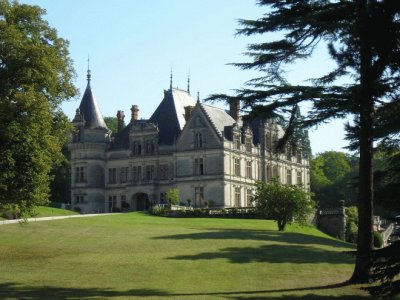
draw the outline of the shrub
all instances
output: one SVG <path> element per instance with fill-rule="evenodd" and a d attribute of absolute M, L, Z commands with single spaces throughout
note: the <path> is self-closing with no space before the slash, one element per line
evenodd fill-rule
<path fill-rule="evenodd" d="M 151 214 L 158 216 L 166 216 L 167 214 L 167 209 L 165 205 L 161 205 L 157 204 L 153 206 L 150 212 L 151 212 Z"/>
<path fill-rule="evenodd" d="M 373 234 L 373 243 L 375 248 L 379 248 L 383 247 L 384 243 L 382 235 L 380 232 L 374 231 Z"/>
<path fill-rule="evenodd" d="M 180 203 L 180 196 L 179 189 L 173 188 L 174 189 L 169 189 L 166 194 L 168 201 L 170 204 L 178 205 L 176 204 Z"/>
<path fill-rule="evenodd" d="M 352 243 L 356 243 L 357 239 L 358 227 L 358 213 L 357 208 L 353 206 L 354 207 L 347 207 L 345 211 L 346 215 L 346 221 L 345 240 L 348 242 Z"/>

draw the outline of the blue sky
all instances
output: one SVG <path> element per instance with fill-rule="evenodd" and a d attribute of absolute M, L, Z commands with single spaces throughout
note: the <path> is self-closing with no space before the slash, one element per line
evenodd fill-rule
<path fill-rule="evenodd" d="M 243 62 L 248 59 L 243 55 L 248 43 L 260 41 L 264 37 L 258 36 L 251 37 L 235 36 L 238 19 L 254 19 L 262 16 L 266 9 L 255 5 L 255 0 L 157 0 L 151 1 L 129 0 L 20 0 L 21 3 L 38 5 L 47 11 L 46 18 L 52 27 L 57 29 L 60 36 L 70 41 L 70 53 L 77 74 L 76 85 L 82 94 L 86 86 L 87 59 L 89 54 L 92 77 L 91 85 L 103 116 L 115 116 L 118 110 L 123 110 L 129 119 L 131 104 L 139 105 L 140 117 L 148 119 L 163 97 L 163 90 L 169 87 L 170 69 L 173 73 L 173 87 L 186 88 L 189 71 L 191 93 L 195 98 L 198 90 L 202 99 L 213 93 L 231 93 L 235 88 L 239 88 L 248 80 L 257 75 L 251 71 L 242 71 L 228 64 L 234 62 Z M 345 151 L 341 148 L 348 143 L 344 140 L 343 122 L 336 121 L 309 131 L 314 154 L 328 150 Z M 333 63 L 326 57 L 325 49 L 320 49 L 314 60 L 297 64 L 290 67 L 289 77 L 291 82 L 295 83 L 324 72 Z M 80 101 L 80 96 L 63 105 L 63 110 L 71 119 Z"/>

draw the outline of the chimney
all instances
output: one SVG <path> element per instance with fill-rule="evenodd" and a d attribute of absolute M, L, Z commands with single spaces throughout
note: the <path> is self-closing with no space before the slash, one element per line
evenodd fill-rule
<path fill-rule="evenodd" d="M 230 102 L 230 110 L 229 112 L 233 119 L 237 122 L 239 121 L 240 117 L 240 101 L 238 100 L 236 101 Z"/>
<path fill-rule="evenodd" d="M 188 120 L 192 114 L 194 110 L 195 107 L 193 106 L 185 106 L 184 109 L 185 109 L 185 113 L 184 116 L 186 121 L 188 121 Z"/>
<path fill-rule="evenodd" d="M 137 105 L 132 105 L 131 110 L 131 123 L 134 124 L 137 122 L 138 118 L 138 116 L 139 110 Z"/>
<path fill-rule="evenodd" d="M 124 118 L 125 116 L 123 111 L 119 110 L 117 112 L 117 118 L 118 126 L 117 131 L 120 132 L 122 131 L 125 126 Z"/>

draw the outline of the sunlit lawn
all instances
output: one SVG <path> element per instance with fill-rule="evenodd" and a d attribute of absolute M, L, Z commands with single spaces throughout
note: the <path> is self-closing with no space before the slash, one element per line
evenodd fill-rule
<path fill-rule="evenodd" d="M 353 249 L 347 244 L 330 238 L 312 228 L 290 228 L 284 233 L 277 232 L 274 222 L 262 220 L 218 219 L 178 219 L 155 217 L 140 213 L 130 213 L 118 215 L 31 223 L 23 226 L 17 224 L 0 226 L 0 299 L 126 299 L 147 297 L 154 298 L 187 299 L 243 299 L 282 298 L 329 299 L 339 297 L 346 299 L 359 299 L 367 295 L 357 287 L 339 285 L 351 276 L 354 258 L 341 252 Z"/>

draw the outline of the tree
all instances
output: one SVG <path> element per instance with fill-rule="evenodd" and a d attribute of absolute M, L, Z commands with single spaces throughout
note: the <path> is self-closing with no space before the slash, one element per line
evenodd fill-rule
<path fill-rule="evenodd" d="M 356 187 L 354 187 L 357 174 L 356 173 L 356 163 L 359 161 L 352 156 L 341 152 L 331 151 L 325 151 L 327 152 L 320 153 L 311 159 L 310 164 L 311 165 L 310 170 L 311 189 L 320 207 L 337 207 L 340 200 L 345 200 L 346 205 L 351 205 L 355 204 Z"/>
<path fill-rule="evenodd" d="M 279 232 L 285 229 L 286 224 L 290 223 L 294 220 L 299 223 L 302 224 L 306 223 L 307 219 L 312 211 L 314 204 L 310 199 L 309 195 L 301 186 L 293 185 L 287 185 L 281 184 L 276 178 L 267 183 L 260 181 L 256 183 L 256 191 L 252 201 L 254 202 L 257 211 L 267 218 L 271 218 L 276 220 Z"/>
<path fill-rule="evenodd" d="M 66 121 L 59 110 L 61 102 L 76 95 L 77 91 L 72 82 L 75 75 L 68 51 L 68 42 L 58 37 L 56 32 L 41 16 L 46 12 L 37 6 L 32 6 L 6 0 L 0 0 L 0 158 L 0 207 L 11 205 L 16 206 L 23 216 L 31 213 L 36 205 L 46 204 L 49 194 L 50 171 L 63 160 L 61 149 L 67 135 Z"/>
<path fill-rule="evenodd" d="M 170 204 L 176 205 L 180 203 L 180 196 L 179 189 L 174 188 L 167 190 L 166 196 Z"/>
<path fill-rule="evenodd" d="M 353 116 L 357 130 L 358 151 L 360 156 L 359 167 L 358 195 L 359 227 L 356 262 L 351 282 L 368 282 L 371 271 L 371 255 L 373 247 L 373 175 L 372 167 L 373 147 L 373 130 L 376 114 L 386 120 L 383 112 L 394 103 L 399 103 L 400 79 L 400 54 L 399 50 L 400 30 L 400 21 L 398 17 L 400 9 L 400 1 L 390 0 L 355 0 L 343 1 L 309 0 L 299 1 L 259 0 L 258 4 L 267 6 L 270 10 L 259 20 L 241 20 L 239 34 L 250 35 L 277 33 L 264 42 L 248 45 L 248 54 L 253 60 L 249 62 L 236 64 L 239 68 L 263 71 L 263 76 L 249 81 L 246 87 L 238 90 L 235 96 L 221 95 L 212 95 L 209 100 L 242 101 L 244 108 L 250 110 L 249 116 L 270 116 L 274 114 L 283 114 L 289 109 L 293 115 L 294 107 L 303 101 L 311 101 L 312 107 L 301 126 L 312 126 L 331 119 Z M 327 45 L 328 53 L 336 64 L 328 73 L 318 78 L 311 79 L 312 84 L 292 85 L 285 79 L 285 67 L 297 61 L 310 58 L 317 46 L 322 43 Z M 338 84 L 339 79 L 346 80 L 347 84 Z"/>
<path fill-rule="evenodd" d="M 104 117 L 104 120 L 107 126 L 112 132 L 114 134 L 116 134 L 118 131 L 118 119 L 115 117 Z"/>

